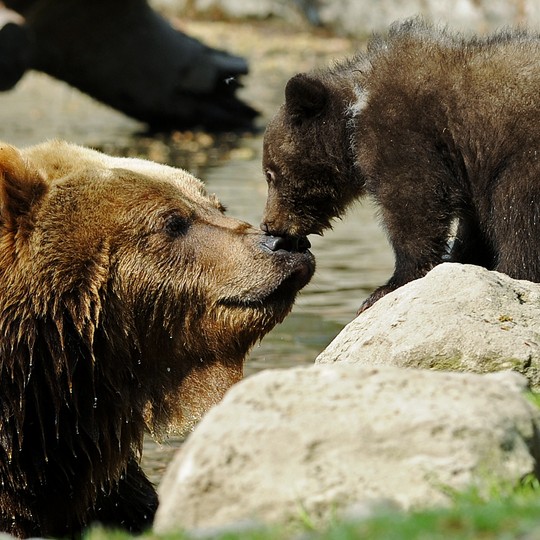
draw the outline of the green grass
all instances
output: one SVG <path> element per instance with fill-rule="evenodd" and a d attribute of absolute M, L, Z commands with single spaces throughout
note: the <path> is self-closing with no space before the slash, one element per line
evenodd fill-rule
<path fill-rule="evenodd" d="M 540 537 L 540 503 L 536 501 L 525 505 L 516 505 L 511 503 L 461 506 L 445 510 L 434 510 L 404 515 L 382 516 L 368 520 L 362 523 L 345 523 L 336 525 L 317 537 L 331 540 L 360 538 L 373 539 L 427 540 L 466 539 L 474 540 L 483 539 L 512 539 L 530 535 L 531 539 Z"/>
<path fill-rule="evenodd" d="M 331 540 L 511 540 L 519 538 L 530 540 L 540 539 L 540 486 L 537 479 L 527 479 L 519 488 L 505 494 L 503 490 L 487 502 L 474 492 L 456 495 L 454 503 L 451 507 L 411 512 L 383 512 L 370 518 L 354 521 L 337 521 L 320 530 L 314 527 L 311 521 L 304 516 L 299 516 L 298 525 L 291 527 L 254 528 L 243 530 L 223 532 L 205 537 L 214 540 Z M 126 540 L 130 538 L 127 534 L 96 528 L 89 532 L 84 540 Z M 150 533 L 143 535 L 142 540 L 200 540 L 200 535 L 194 536 L 181 532 L 160 536 Z"/>

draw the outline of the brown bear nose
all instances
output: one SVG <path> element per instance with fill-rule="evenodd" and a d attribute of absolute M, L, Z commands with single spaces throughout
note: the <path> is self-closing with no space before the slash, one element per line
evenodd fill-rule
<path fill-rule="evenodd" d="M 265 235 L 261 242 L 263 246 L 274 252 L 279 250 L 283 250 L 291 252 L 303 252 L 309 249 L 311 245 L 307 237 L 279 236 Z"/>

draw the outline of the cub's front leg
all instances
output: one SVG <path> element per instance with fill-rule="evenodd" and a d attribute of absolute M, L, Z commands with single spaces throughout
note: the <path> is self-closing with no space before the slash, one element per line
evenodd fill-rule
<path fill-rule="evenodd" d="M 454 214 L 451 202 L 446 190 L 434 188 L 431 180 L 419 178 L 399 178 L 394 177 L 381 185 L 373 194 L 380 208 L 381 217 L 395 255 L 395 267 L 393 275 L 386 284 L 376 289 L 363 303 L 357 313 L 363 312 L 388 293 L 411 281 L 422 277 L 434 267 L 443 261 L 448 252 L 447 247 L 451 224 Z"/>

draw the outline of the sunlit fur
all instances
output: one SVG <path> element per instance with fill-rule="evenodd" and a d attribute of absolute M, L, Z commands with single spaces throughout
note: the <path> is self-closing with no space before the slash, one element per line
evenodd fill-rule
<path fill-rule="evenodd" d="M 75 535 L 94 520 L 136 532 L 150 525 L 157 506 L 156 492 L 138 465 L 145 429 L 161 435 L 172 427 L 184 431 L 193 427 L 208 408 L 220 400 L 226 390 L 242 377 L 242 363 L 251 346 L 286 316 L 299 289 L 309 281 L 315 267 L 310 252 L 271 251 L 262 246 L 265 236 L 248 224 L 225 216 L 219 200 L 207 195 L 202 183 L 184 171 L 140 160 L 115 158 L 58 141 L 20 151 L 0 142 L 0 530 L 19 536 L 59 537 Z"/>

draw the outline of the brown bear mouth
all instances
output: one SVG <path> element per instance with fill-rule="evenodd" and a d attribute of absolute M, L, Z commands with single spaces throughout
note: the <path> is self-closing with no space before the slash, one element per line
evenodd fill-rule
<path fill-rule="evenodd" d="M 257 308 L 266 307 L 272 304 L 286 302 L 292 304 L 298 292 L 310 282 L 315 270 L 315 264 L 313 256 L 308 250 L 304 252 L 296 254 L 296 263 L 286 276 L 280 281 L 273 283 L 268 283 L 261 287 L 260 290 L 254 291 L 243 296 L 233 295 L 229 297 L 223 298 L 218 302 L 222 305 L 231 307 Z"/>

